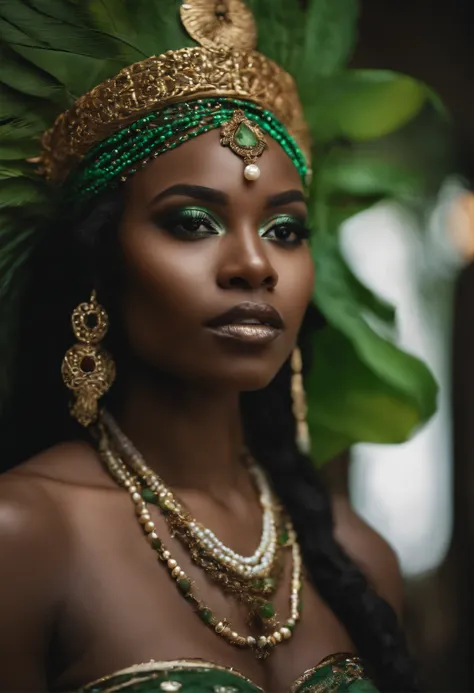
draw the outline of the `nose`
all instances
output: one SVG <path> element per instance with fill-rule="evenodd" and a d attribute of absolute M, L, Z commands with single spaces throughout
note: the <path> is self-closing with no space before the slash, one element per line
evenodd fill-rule
<path fill-rule="evenodd" d="M 231 289 L 257 290 L 262 288 L 272 291 L 278 283 L 278 275 L 270 260 L 267 248 L 269 241 L 264 241 L 251 229 L 247 229 L 228 234 L 224 244 L 220 260 L 217 281 L 220 288 Z"/>

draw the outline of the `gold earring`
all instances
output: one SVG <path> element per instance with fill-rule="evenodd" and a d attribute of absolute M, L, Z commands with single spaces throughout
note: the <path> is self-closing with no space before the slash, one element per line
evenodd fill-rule
<path fill-rule="evenodd" d="M 296 422 L 296 441 L 298 449 L 305 454 L 309 454 L 311 447 L 309 431 L 307 420 L 307 406 L 302 373 L 302 357 L 299 347 L 295 347 L 292 354 L 291 362 L 292 374 L 291 385 L 292 407 L 293 412 Z"/>
<path fill-rule="evenodd" d="M 102 306 L 98 304 L 95 291 L 93 291 L 89 302 L 80 304 L 72 313 L 72 325 L 73 331 L 79 343 L 70 348 L 64 357 L 61 370 L 64 383 L 74 394 L 75 400 L 71 407 L 71 414 L 82 425 L 87 427 L 97 420 L 98 414 L 98 401 L 110 388 L 114 381 L 116 372 L 114 361 L 107 352 L 100 348 L 100 343 L 108 332 L 109 323 L 107 314 Z"/>

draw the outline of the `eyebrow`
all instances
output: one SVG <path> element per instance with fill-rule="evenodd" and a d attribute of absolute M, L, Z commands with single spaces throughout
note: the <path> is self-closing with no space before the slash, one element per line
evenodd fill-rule
<path fill-rule="evenodd" d="M 212 204 L 226 205 L 229 200 L 229 196 L 224 192 L 211 188 L 197 185 L 181 184 L 177 184 L 166 189 L 153 198 L 152 204 L 172 196 L 184 196 L 189 197 Z M 266 203 L 266 207 L 277 207 L 296 202 L 306 203 L 304 195 L 299 189 L 290 190 L 268 197 Z"/>
<path fill-rule="evenodd" d="M 153 198 L 152 203 L 155 203 L 165 198 L 172 196 L 184 196 L 193 198 L 198 200 L 221 205 L 227 204 L 228 200 L 228 195 L 221 191 L 215 190 L 215 189 L 197 185 L 177 184 L 166 189 Z"/>
<path fill-rule="evenodd" d="M 281 206 L 295 202 L 301 202 L 305 204 L 307 203 L 303 194 L 300 190 L 295 189 L 293 190 L 289 190 L 272 196 L 267 199 L 267 207 L 276 207 Z"/>

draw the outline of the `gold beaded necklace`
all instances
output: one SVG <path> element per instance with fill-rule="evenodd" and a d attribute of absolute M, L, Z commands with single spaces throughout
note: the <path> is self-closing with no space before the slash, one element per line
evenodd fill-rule
<path fill-rule="evenodd" d="M 151 546 L 155 551 L 159 561 L 165 564 L 180 593 L 193 608 L 203 623 L 232 645 L 244 649 L 251 649 L 258 658 L 265 658 L 275 646 L 290 639 L 301 614 L 302 564 L 299 546 L 291 522 L 286 520 L 279 544 L 281 549 L 291 548 L 292 557 L 292 573 L 290 595 L 290 616 L 282 626 L 277 621 L 273 604 L 266 599 L 275 589 L 274 568 L 276 559 L 270 564 L 267 577 L 255 579 L 254 575 L 237 574 L 234 566 L 219 562 L 220 554 L 212 554 L 213 567 L 210 572 L 226 591 L 232 591 L 242 601 L 250 606 L 249 627 L 260 627 L 265 633 L 255 636 L 243 636 L 234 631 L 227 619 L 220 619 L 198 598 L 193 584 L 158 536 L 147 504 L 154 502 L 166 518 L 170 514 L 175 517 L 180 516 L 178 512 L 170 513 L 169 505 L 183 509 L 181 505 L 168 489 L 160 504 L 156 495 L 152 499 L 149 481 L 153 474 L 140 457 L 140 473 L 137 473 L 137 460 L 132 464 L 128 454 L 117 450 L 118 426 L 114 422 L 114 437 L 110 433 L 111 416 L 104 415 L 98 429 L 99 433 L 98 451 L 107 469 L 115 481 L 129 492 L 139 522 Z M 189 541 L 189 534 L 185 532 L 186 541 L 192 557 L 198 565 L 204 568 L 208 565 L 207 547 L 203 548 Z M 180 518 L 183 527 L 192 520 L 197 525 L 199 524 L 185 511 Z M 122 443 L 127 439 L 121 434 Z M 175 529 L 171 535 L 179 533 Z"/>

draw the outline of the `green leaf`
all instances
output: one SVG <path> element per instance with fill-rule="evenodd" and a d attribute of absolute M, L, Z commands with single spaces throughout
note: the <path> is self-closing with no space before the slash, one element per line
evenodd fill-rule
<path fill-rule="evenodd" d="M 361 199 L 365 197 L 396 197 L 400 198 L 422 193 L 424 186 L 424 178 L 421 172 L 405 167 L 400 163 L 390 161 L 387 157 L 383 158 L 374 151 L 363 151 L 348 147 L 332 149 L 323 161 L 317 173 L 319 194 L 322 198 L 327 199 L 331 196 L 341 195 L 349 195 Z"/>
<path fill-rule="evenodd" d="M 353 0 L 310 0 L 304 19 L 305 27 L 305 37 L 301 59 L 301 67 L 310 68 L 312 73 L 324 76 L 332 74 L 346 63 L 353 49 L 355 38 L 355 30 L 357 15 L 357 3 Z M 298 72 L 294 75 L 298 79 Z"/>
<path fill-rule="evenodd" d="M 306 11 L 301 7 L 302 3 L 285 0 L 246 0 L 257 22 L 258 28 L 258 50 L 268 57 L 274 60 L 294 77 L 303 92 L 307 87 L 303 76 L 310 71 L 307 66 L 311 66 L 311 82 L 308 86 L 311 92 L 315 75 L 326 75 L 341 67 L 352 50 L 355 37 L 357 6 L 355 0 L 309 0 Z"/>
<path fill-rule="evenodd" d="M 309 395 L 313 412 L 310 417 L 317 417 L 319 427 L 327 416 L 327 424 L 332 432 L 340 431 L 344 439 L 352 436 L 354 441 L 385 442 L 400 442 L 434 413 L 436 406 L 437 386 L 429 370 L 415 357 L 400 350 L 393 341 L 395 325 L 393 311 L 357 280 L 345 263 L 340 253 L 337 237 L 325 235 L 313 244 L 316 272 L 315 302 L 328 322 L 327 331 L 317 337 L 315 363 L 309 378 Z M 383 403 L 387 416 L 381 409 Z M 331 418 L 339 418 L 339 423 Z"/>
<path fill-rule="evenodd" d="M 334 327 L 328 327 L 318 334 L 315 341 L 313 366 L 305 384 L 308 402 L 308 421 L 314 446 L 315 459 L 318 464 L 322 464 L 357 442 L 365 442 L 389 444 L 401 443 L 410 437 L 435 409 L 436 398 L 434 386 L 429 388 L 426 397 L 430 402 L 430 407 L 421 410 L 413 391 L 397 387 L 381 377 L 359 355 L 354 344 Z M 422 391 L 426 388 L 425 380 L 431 377 L 423 365 L 397 349 L 389 363 L 390 367 L 414 378 L 414 387 Z"/>
<path fill-rule="evenodd" d="M 312 84 L 308 83 L 304 89 L 304 96 L 306 116 L 311 126 L 315 141 L 320 143 L 343 137 L 356 141 L 364 141 L 382 137 L 401 128 L 417 116 L 425 104 L 433 97 L 426 85 L 410 77 L 388 71 L 352 70 L 342 72 Z"/>

